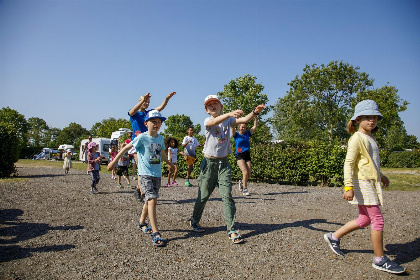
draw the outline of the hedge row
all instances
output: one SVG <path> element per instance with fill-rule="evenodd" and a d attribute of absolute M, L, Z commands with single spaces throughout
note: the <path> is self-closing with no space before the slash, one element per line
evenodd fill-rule
<path fill-rule="evenodd" d="M 305 144 L 281 144 L 276 143 L 256 144 L 252 144 L 251 152 L 252 164 L 252 173 L 251 180 L 260 182 L 279 183 L 284 183 L 304 185 L 317 185 L 315 184 L 341 186 L 343 181 L 343 165 L 346 153 L 346 149 L 337 143 L 331 144 L 324 142 L 318 142 L 312 141 Z M 242 173 L 237 165 L 234 155 L 230 154 L 228 158 L 232 167 L 232 179 L 236 181 L 242 178 Z M 185 160 L 179 155 L 178 160 L 179 177 L 185 178 L 187 167 Z M 196 179 L 199 174 L 199 168 L 202 157 L 201 151 L 198 151 L 193 173 L 191 177 Z M 167 168 L 165 164 L 163 168 L 163 176 L 167 176 Z"/>
<path fill-rule="evenodd" d="M 419 168 L 420 166 L 420 150 L 416 150 L 414 151 L 392 152 L 385 151 L 381 152 L 381 155 L 382 165 L 386 167 L 395 168 Z"/>

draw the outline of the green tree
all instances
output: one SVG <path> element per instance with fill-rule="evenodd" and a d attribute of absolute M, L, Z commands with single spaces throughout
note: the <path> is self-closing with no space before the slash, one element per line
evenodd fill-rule
<path fill-rule="evenodd" d="M 16 169 L 14 163 L 18 161 L 20 150 L 20 146 L 19 141 L 16 141 L 17 136 L 17 132 L 16 128 L 12 125 L 8 123 L 0 122 L 0 152 L 1 150 L 0 157 L 0 178 L 5 177 L 9 177 L 11 174 L 16 173 Z"/>
<path fill-rule="evenodd" d="M 354 106 L 359 102 L 366 99 L 372 99 L 377 103 L 380 111 L 384 118 L 378 123 L 378 131 L 375 136 L 380 147 L 391 150 L 403 150 L 408 140 L 407 137 L 407 133 L 404 124 L 399 115 L 399 113 L 405 111 L 407 108 L 408 102 L 400 98 L 398 94 L 398 90 L 393 86 L 388 84 L 380 88 L 363 92 L 359 92 L 356 99 L 353 104 Z"/>
<path fill-rule="evenodd" d="M 348 134 L 344 131 L 347 123 L 347 116 L 351 114 L 353 101 L 357 93 L 367 91 L 373 84 L 373 79 L 369 78 L 368 74 L 359 71 L 359 67 L 354 67 L 346 63 L 333 61 L 326 65 L 306 65 L 301 76 L 298 76 L 288 84 L 290 88 L 285 97 L 279 99 L 274 109 L 274 114 L 272 120 L 273 127 L 277 135 L 278 139 L 295 140 L 300 140 L 317 139 L 330 141 L 334 138 L 344 138 Z"/>
<path fill-rule="evenodd" d="M 181 141 L 186 134 L 189 126 L 193 126 L 195 132 L 200 132 L 201 130 L 201 125 L 199 124 L 194 125 L 189 116 L 176 114 L 177 115 L 172 115 L 168 117 L 166 121 L 164 122 L 166 127 L 164 131 L 165 139 L 167 136 L 171 136 L 176 138 Z"/>
<path fill-rule="evenodd" d="M 414 135 L 408 135 L 407 137 L 407 141 L 406 145 L 405 145 L 407 149 L 420 149 L 420 145 L 416 136 Z"/>
<path fill-rule="evenodd" d="M 44 138 L 44 136 L 47 132 L 49 128 L 47 124 L 43 119 L 36 117 L 32 117 L 28 119 L 29 129 L 29 139 L 30 143 L 32 146 L 36 146 L 45 145 L 45 142 L 43 142 Z"/>
<path fill-rule="evenodd" d="M 15 130 L 17 138 L 19 139 L 20 146 L 21 146 L 27 143 L 28 139 L 29 124 L 28 123 L 24 116 L 25 115 L 20 114 L 15 110 L 8 107 L 3 107 L 0 111 L 0 123 L 4 123 L 9 125 L 10 126 Z"/>
<path fill-rule="evenodd" d="M 223 112 L 228 112 L 240 109 L 246 114 L 250 113 L 257 106 L 261 104 L 268 104 L 268 98 L 266 94 L 262 93 L 264 86 L 260 83 L 256 83 L 257 77 L 246 74 L 245 76 L 237 78 L 234 80 L 230 80 L 228 84 L 224 86 L 224 90 L 217 93 L 223 105 Z M 253 137 L 254 141 L 267 141 L 273 139 L 265 120 L 263 120 L 263 116 L 269 113 L 272 107 L 268 106 L 258 115 L 259 127 Z"/>
<path fill-rule="evenodd" d="M 42 142 L 43 142 L 45 147 L 50 147 L 50 148 L 59 146 L 59 144 L 57 141 L 58 136 L 61 132 L 61 129 L 52 127 L 54 128 L 49 128 L 43 135 L 43 137 Z"/>
<path fill-rule="evenodd" d="M 94 124 L 94 125 L 91 130 L 92 135 L 99 137 L 110 138 L 112 133 L 112 132 L 116 131 L 121 128 L 126 128 L 131 129 L 131 124 L 129 120 L 127 119 L 122 119 L 108 118 L 110 119 L 105 119 L 103 120 L 99 123 Z"/>
<path fill-rule="evenodd" d="M 61 130 L 54 143 L 58 143 L 58 145 L 64 144 L 68 144 L 76 146 L 79 145 L 80 140 L 83 134 L 84 135 L 88 135 L 89 131 L 84 128 L 80 125 L 72 122 L 66 127 Z"/>

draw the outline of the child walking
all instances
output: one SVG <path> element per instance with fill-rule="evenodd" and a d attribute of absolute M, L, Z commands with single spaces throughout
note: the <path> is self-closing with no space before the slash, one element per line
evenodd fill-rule
<path fill-rule="evenodd" d="M 138 103 L 134 105 L 134 106 L 128 113 L 132 127 L 133 132 L 131 141 L 140 134 L 146 132 L 147 128 L 144 121 L 148 114 L 152 110 L 147 110 L 149 106 L 150 102 L 151 94 L 147 93 L 146 95 L 140 97 Z M 166 97 L 162 103 L 157 107 L 153 110 L 161 111 L 165 108 L 169 101 L 177 92 L 170 92 Z M 135 196 L 137 200 L 141 200 L 142 195 L 141 194 L 140 182 L 139 181 L 135 190 Z M 133 154 L 135 162 L 137 167 L 139 167 L 136 149 L 129 150 L 129 154 Z"/>
<path fill-rule="evenodd" d="M 168 176 L 167 187 L 171 187 L 171 185 L 170 181 L 172 173 L 173 173 L 173 177 L 172 186 L 176 186 L 179 184 L 176 182 L 176 178 L 178 173 L 177 161 L 178 147 L 178 140 L 173 137 L 169 137 L 165 140 L 165 144 L 167 156 L 169 161 L 173 164 L 174 168 L 171 168 L 168 164 Z"/>
<path fill-rule="evenodd" d="M 347 234 L 358 229 L 371 225 L 371 238 L 374 254 L 372 266 L 376 269 L 396 274 L 404 273 L 405 268 L 397 264 L 384 255 L 383 242 L 383 235 L 384 219 L 379 206 L 383 205 L 382 187 L 381 182 L 386 188 L 389 184 L 389 179 L 380 172 L 380 162 L 378 146 L 372 135 L 377 131 L 377 124 L 383 117 L 379 111 L 377 104 L 372 100 L 365 100 L 360 102 L 356 105 L 354 114 L 347 126 L 347 131 L 355 134 L 349 139 L 347 153 L 344 165 L 344 181 L 345 185 L 343 198 L 353 204 L 358 204 L 359 217 L 355 220 L 350 221 L 333 233 L 331 232 L 324 235 L 325 240 L 334 253 L 338 255 L 344 255 L 340 248 L 340 239 Z"/>
<path fill-rule="evenodd" d="M 147 132 L 139 134 L 133 141 L 125 146 L 117 155 L 113 161 L 108 164 L 108 170 L 111 170 L 119 159 L 133 147 L 137 150 L 139 164 L 138 167 L 138 173 L 140 184 L 142 191 L 145 195 L 145 201 L 137 228 L 147 234 L 151 234 L 153 245 L 158 247 L 166 245 L 165 241 L 161 236 L 158 229 L 156 208 L 158 195 L 161 184 L 161 160 L 165 161 L 173 169 L 173 165 L 167 158 L 164 150 L 164 139 L 158 132 L 162 124 L 166 119 L 162 116 L 158 110 L 151 110 L 144 119 L 144 124 L 147 128 Z M 149 216 L 150 227 L 146 220 Z"/>
<path fill-rule="evenodd" d="M 232 190 L 231 167 L 227 158 L 228 154 L 232 152 L 230 142 L 230 130 L 232 126 L 242 123 L 247 123 L 265 107 L 264 105 L 257 106 L 252 112 L 242 118 L 241 116 L 245 113 L 241 110 L 237 110 L 221 115 L 223 106 L 217 95 L 210 95 L 205 98 L 204 105 L 206 112 L 210 115 L 204 122 L 206 140 L 203 151 L 204 156 L 200 166 L 200 173 L 198 181 L 199 188 L 197 198 L 194 207 L 193 215 L 190 219 L 190 224 L 194 232 L 203 232 L 206 230 L 199 225 L 205 205 L 216 186 L 218 186 L 223 204 L 223 209 L 228 237 L 236 244 L 243 243 L 244 239 L 235 228 L 236 209 L 234 201 L 232 197 Z"/>
<path fill-rule="evenodd" d="M 70 149 L 67 149 L 65 154 L 64 155 L 64 159 L 63 168 L 65 171 L 66 176 L 68 173 L 69 175 L 69 169 L 72 168 L 72 162 L 71 158 L 73 154 L 72 153 Z"/>
<path fill-rule="evenodd" d="M 184 147 L 184 157 L 186 161 L 188 166 L 186 179 L 185 186 L 191 187 L 192 185 L 189 180 L 191 174 L 193 170 L 193 166 L 195 162 L 196 157 L 196 153 L 195 151 L 196 147 L 200 147 L 204 146 L 204 142 L 203 144 L 199 144 L 199 141 L 193 136 L 194 132 L 194 128 L 190 125 L 187 130 L 187 136 L 185 136 L 182 142 L 182 146 Z"/>
<path fill-rule="evenodd" d="M 126 180 L 128 188 L 129 186 L 130 188 L 130 181 L 128 172 L 129 158 L 128 153 L 122 154 L 117 164 L 118 165 L 116 173 L 118 177 L 118 181 L 117 179 L 119 189 L 120 188 L 122 188 L 121 181 L 121 177 L 124 176 Z M 120 151 L 121 150 L 127 145 L 126 143 L 122 143 L 120 147 Z M 113 170 L 115 170 L 115 165 L 114 168 Z M 116 154 L 114 157 L 115 158 Z"/>
<path fill-rule="evenodd" d="M 99 152 L 97 152 L 97 144 L 94 142 L 90 142 L 88 145 L 88 151 L 87 155 L 88 169 L 89 174 L 91 177 L 91 189 L 90 194 L 99 193 L 99 192 L 96 187 L 100 179 L 99 170 L 100 172 L 101 157 Z"/>
<path fill-rule="evenodd" d="M 248 185 L 247 183 L 249 178 L 251 177 L 251 163 L 250 148 L 250 144 L 249 137 L 253 134 L 257 127 L 257 115 L 254 118 L 254 125 L 250 130 L 246 130 L 246 124 L 239 124 L 238 131 L 235 131 L 235 127 L 232 128 L 233 137 L 235 142 L 236 149 L 235 156 L 237 160 L 237 163 L 242 172 L 243 176 L 242 180 L 239 181 L 239 189 L 244 196 L 249 196 Z"/>

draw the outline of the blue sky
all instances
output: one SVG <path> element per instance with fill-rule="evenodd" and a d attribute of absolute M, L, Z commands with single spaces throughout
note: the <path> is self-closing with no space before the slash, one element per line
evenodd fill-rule
<path fill-rule="evenodd" d="M 36 117 L 44 119 L 50 127 L 64 128 L 73 121 L 88 129 L 95 123 L 110 117 L 125 118 L 140 96 L 148 92 L 152 94 L 151 107 L 157 107 L 171 91 L 177 91 L 162 115 L 183 114 L 190 116 L 193 122 L 202 124 L 206 114 L 203 107 L 204 96 L 218 93 L 232 79 L 249 74 L 257 77 L 257 82 L 262 83 L 270 105 L 274 105 L 279 97 L 283 97 L 289 89 L 287 83 L 301 73 L 306 64 L 326 64 L 334 60 L 343 61 L 355 66 L 375 79 L 374 86 L 380 87 L 388 83 L 398 89 L 401 98 L 410 102 L 408 110 L 400 114 L 408 133 L 420 137 L 420 96 L 419 91 L 420 67 L 420 2 L 403 0 L 389 1 L 329 1 L 325 0 L 245 1 L 186 0 L 158 1 L 126 0 L 55 1 L 35 0 L 0 0 L 0 106 L 15 109 L 27 118 Z"/>

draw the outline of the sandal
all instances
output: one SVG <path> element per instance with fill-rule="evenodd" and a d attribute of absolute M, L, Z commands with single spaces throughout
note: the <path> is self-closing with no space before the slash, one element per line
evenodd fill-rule
<path fill-rule="evenodd" d="M 192 216 L 188 221 L 190 222 L 190 226 L 191 226 L 194 232 L 196 232 L 200 233 L 205 232 L 205 229 L 202 227 L 197 223 L 195 221 Z"/>
<path fill-rule="evenodd" d="M 166 245 L 164 239 L 162 239 L 159 232 L 154 232 L 156 233 L 151 233 L 153 244 L 153 245 L 158 247 L 162 247 Z"/>
<path fill-rule="evenodd" d="M 137 228 L 138 229 L 142 231 L 146 234 L 151 234 L 152 232 L 152 228 L 146 223 L 138 223 Z"/>
<path fill-rule="evenodd" d="M 232 240 L 234 244 L 240 244 L 244 242 L 245 241 L 239 233 L 239 231 L 230 231 L 228 234 L 230 240 Z M 232 238 L 232 234 L 236 234 L 236 236 L 233 236 Z"/>

